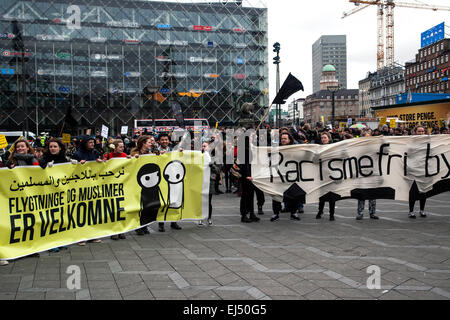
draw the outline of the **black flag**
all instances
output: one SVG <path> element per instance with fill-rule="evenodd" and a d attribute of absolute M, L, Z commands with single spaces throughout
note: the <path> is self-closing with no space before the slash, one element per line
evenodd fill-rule
<path fill-rule="evenodd" d="M 72 107 L 70 104 L 67 109 L 66 114 L 64 120 L 64 122 L 68 124 L 73 127 L 79 126 L 77 120 L 73 117 L 72 112 Z"/>
<path fill-rule="evenodd" d="M 293 94 L 299 91 L 300 90 L 304 91 L 304 88 L 301 82 L 290 73 L 289 74 L 278 93 L 274 100 L 272 104 L 285 104 L 287 99 Z"/>

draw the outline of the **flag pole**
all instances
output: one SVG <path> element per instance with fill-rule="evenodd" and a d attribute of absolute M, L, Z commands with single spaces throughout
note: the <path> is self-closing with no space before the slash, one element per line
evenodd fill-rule
<path fill-rule="evenodd" d="M 270 112 L 271 109 L 273 105 L 273 103 L 272 103 L 264 115 L 256 130 L 257 131 L 259 130 L 262 124 L 265 120 Z"/>

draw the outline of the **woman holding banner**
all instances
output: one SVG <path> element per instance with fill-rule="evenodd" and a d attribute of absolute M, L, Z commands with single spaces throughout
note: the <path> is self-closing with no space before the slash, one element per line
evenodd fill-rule
<path fill-rule="evenodd" d="M 286 202 L 285 203 L 286 209 L 287 212 L 291 212 L 291 220 L 295 220 L 297 221 L 301 220 L 297 213 L 298 207 L 298 203 Z M 283 132 L 280 136 L 280 145 L 283 146 L 295 145 L 294 139 L 290 133 L 288 132 Z M 281 211 L 282 207 L 281 202 L 273 200 L 272 202 L 272 206 L 274 215 L 272 216 L 271 221 L 272 222 L 279 220 L 279 214 Z"/>
<path fill-rule="evenodd" d="M 376 211 L 376 199 L 370 199 L 372 200 L 368 200 L 369 204 L 369 212 L 370 218 L 374 220 L 378 220 L 380 218 L 379 217 L 375 215 Z M 363 213 L 365 206 L 365 200 L 358 200 L 358 202 L 357 215 L 356 220 L 362 220 L 363 218 Z M 367 130 L 361 134 L 361 137 L 368 137 L 372 136 L 371 131 Z"/>
<path fill-rule="evenodd" d="M 108 147 L 109 147 L 110 152 L 104 154 L 103 158 L 105 162 L 106 161 L 115 158 L 132 158 L 124 152 L 125 148 L 124 142 L 120 139 L 113 139 Z M 125 233 L 117 235 L 111 236 L 111 239 L 116 241 L 120 239 L 126 239 Z"/>
<path fill-rule="evenodd" d="M 66 155 L 66 148 L 60 139 L 51 138 L 48 142 L 46 149 L 44 151 L 43 155 L 39 160 L 39 165 L 44 169 L 48 167 L 51 168 L 55 164 L 59 164 L 66 163 L 70 162 Z M 49 252 L 58 252 L 61 250 L 65 250 L 68 248 L 65 246 L 55 248 L 51 249 L 50 248 Z"/>
<path fill-rule="evenodd" d="M 154 137 L 146 135 L 142 135 L 144 136 L 139 137 L 136 144 L 136 147 L 131 150 L 131 156 L 137 158 L 142 155 L 147 155 L 152 154 L 151 151 L 154 141 Z M 136 229 L 136 234 L 140 236 L 142 236 L 150 233 L 147 227 L 143 227 L 137 230 Z"/>
<path fill-rule="evenodd" d="M 414 219 L 416 219 L 416 215 L 414 214 L 414 210 L 415 202 L 418 201 L 420 202 L 420 215 L 422 218 L 426 218 L 427 216 L 424 212 L 425 207 L 426 203 L 426 198 L 424 195 L 420 195 L 416 184 L 415 187 L 411 188 L 409 196 L 409 210 L 410 208 L 409 218 Z M 414 130 L 415 134 L 413 135 L 425 135 L 425 128 L 422 126 L 417 126 Z"/>
<path fill-rule="evenodd" d="M 322 144 L 324 145 L 332 143 L 331 136 L 328 132 L 325 131 L 321 132 L 320 137 Z M 329 210 L 330 216 L 329 221 L 334 221 L 335 220 L 334 216 L 335 210 L 335 201 L 333 200 L 329 200 Z M 316 219 L 321 219 L 322 217 L 325 205 L 325 200 L 320 200 L 319 203 L 319 211 L 317 215 L 316 214 Z"/>
<path fill-rule="evenodd" d="M 20 139 L 15 142 L 12 147 L 12 151 L 6 163 L 6 167 L 12 169 L 16 167 L 25 166 L 35 166 L 40 165 L 34 154 L 34 150 L 28 141 L 24 139 Z M 8 265 L 10 263 L 6 260 L 0 260 L 0 266 Z M 39 257 L 39 252 L 34 254 L 30 255 L 30 257 Z"/>
<path fill-rule="evenodd" d="M 13 149 L 5 166 L 11 169 L 20 166 L 25 166 L 40 165 L 34 154 L 34 150 L 28 141 L 24 139 L 21 139 L 13 143 Z"/>

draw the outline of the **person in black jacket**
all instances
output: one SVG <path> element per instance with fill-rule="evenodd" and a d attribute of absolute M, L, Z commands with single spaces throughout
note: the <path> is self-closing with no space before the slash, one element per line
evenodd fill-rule
<path fill-rule="evenodd" d="M 82 164 L 83 164 L 88 161 L 92 161 L 97 160 L 98 162 L 102 162 L 101 157 L 101 155 L 95 149 L 95 139 L 91 137 L 87 136 L 84 136 L 80 142 L 80 146 L 77 152 L 73 155 L 72 159 L 76 160 Z"/>
<path fill-rule="evenodd" d="M 240 180 L 242 191 L 241 199 L 240 204 L 241 222 L 245 223 L 258 222 L 261 220 L 254 214 L 254 204 L 255 188 L 252 181 L 251 164 L 252 158 L 250 144 L 251 143 L 246 137 L 245 146 L 245 162 L 238 165 L 238 169 L 241 176 Z M 246 215 L 249 214 L 249 217 Z"/>
<path fill-rule="evenodd" d="M 95 139 L 89 136 L 84 136 L 81 140 L 79 150 L 74 154 L 72 159 L 75 160 L 81 164 L 85 164 L 88 161 L 96 161 L 102 164 L 102 156 L 95 149 Z M 93 239 L 88 242 L 100 243 L 102 241 L 99 239 Z M 85 246 L 86 242 L 82 241 L 77 244 L 81 246 Z"/>
<path fill-rule="evenodd" d="M 44 152 L 43 156 L 39 160 L 39 164 L 44 170 L 47 166 L 52 168 L 53 164 L 69 163 L 69 160 L 66 155 L 66 148 L 60 139 L 52 138 L 49 141 L 48 145 Z"/>

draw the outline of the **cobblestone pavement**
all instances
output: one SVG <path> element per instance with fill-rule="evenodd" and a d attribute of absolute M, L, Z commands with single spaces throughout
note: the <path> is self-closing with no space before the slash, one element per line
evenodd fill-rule
<path fill-rule="evenodd" d="M 377 201 L 378 221 L 369 219 L 366 211 L 363 221 L 356 221 L 356 199 L 337 202 L 336 221 L 330 222 L 326 213 L 322 220 L 316 220 L 317 205 L 307 205 L 300 222 L 290 220 L 287 213 L 277 223 L 270 222 L 271 200 L 266 196 L 265 213 L 260 223 L 241 224 L 239 214 L 239 198 L 234 195 L 220 195 L 213 198 L 213 227 L 200 227 L 193 223 L 181 223 L 183 230 L 175 231 L 166 226 L 166 233 L 157 233 L 157 225 L 153 225 L 151 234 L 139 237 L 133 232 L 127 234 L 127 240 L 114 241 L 107 238 L 101 243 L 89 243 L 84 247 L 73 245 L 67 250 L 56 253 L 41 253 L 39 258 L 31 257 L 17 260 L 0 268 L 0 299 L 77 300 L 143 299 L 224 300 L 305 299 L 309 300 L 338 299 L 450 299 L 450 221 L 448 192 L 427 201 L 428 218 L 408 219 L 408 203 L 382 200 Z M 81 269 L 81 290 L 68 290 L 67 283 L 69 278 L 68 267 L 75 265 Z M 373 264 L 381 269 L 381 289 L 367 289 L 368 278 L 374 274 L 366 272 Z"/>

